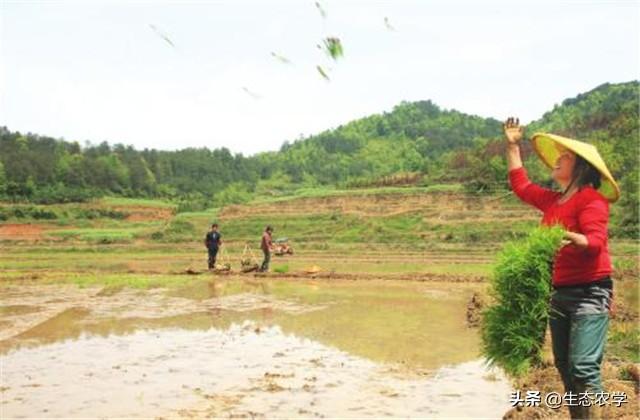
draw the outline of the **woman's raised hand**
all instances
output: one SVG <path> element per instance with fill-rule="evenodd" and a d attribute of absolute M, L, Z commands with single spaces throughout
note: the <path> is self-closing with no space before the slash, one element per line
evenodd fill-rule
<path fill-rule="evenodd" d="M 522 140 L 524 132 L 524 126 L 519 125 L 519 119 L 517 118 L 509 117 L 503 125 L 503 128 L 508 144 L 518 144 Z"/>

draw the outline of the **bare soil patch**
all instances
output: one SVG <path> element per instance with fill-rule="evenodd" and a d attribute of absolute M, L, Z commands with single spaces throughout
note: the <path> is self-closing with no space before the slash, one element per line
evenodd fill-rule
<path fill-rule="evenodd" d="M 34 240 L 41 239 L 45 228 L 43 225 L 27 224 L 2 224 L 0 227 L 0 239 L 19 240 Z"/>

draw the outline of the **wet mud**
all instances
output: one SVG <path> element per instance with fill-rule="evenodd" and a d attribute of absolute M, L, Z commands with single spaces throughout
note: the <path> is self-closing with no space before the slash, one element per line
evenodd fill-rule
<path fill-rule="evenodd" d="M 43 284 L 6 286 L 0 289 L 0 351 L 3 366 L 2 411 L 6 417 L 251 417 L 367 417 L 393 416 L 412 417 L 500 417 L 508 408 L 509 385 L 499 372 L 488 369 L 478 357 L 476 332 L 465 326 L 465 306 L 472 291 L 465 285 L 428 289 L 415 282 L 408 291 L 405 284 L 347 282 L 342 286 L 319 280 L 297 285 L 283 279 L 277 284 L 258 279 L 246 282 L 201 282 L 178 288 L 141 290 L 125 288 L 60 286 Z M 446 356 L 448 347 L 457 357 Z M 461 343 L 460 348 L 453 348 L 451 343 Z"/>

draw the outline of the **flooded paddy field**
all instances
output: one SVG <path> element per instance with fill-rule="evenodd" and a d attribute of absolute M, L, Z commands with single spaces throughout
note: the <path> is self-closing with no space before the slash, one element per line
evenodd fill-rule
<path fill-rule="evenodd" d="M 231 264 L 231 272 L 213 273 L 206 271 L 206 253 L 195 231 L 162 241 L 153 239 L 177 218 L 203 230 L 214 216 L 209 212 L 174 215 L 163 208 L 125 208 L 132 215 L 126 220 L 69 220 L 64 223 L 0 223 L 0 418 L 150 417 L 155 418 L 254 417 L 286 418 L 358 417 L 500 418 L 510 410 L 509 397 L 517 385 L 483 363 L 475 303 L 487 299 L 487 283 L 494 259 L 505 238 L 497 224 L 476 229 L 475 202 L 451 198 L 449 213 L 437 213 L 428 197 L 393 206 L 381 199 L 309 200 L 299 208 L 285 203 L 241 206 L 224 210 L 218 217 L 228 235 L 219 262 Z M 632 344 L 637 330 L 638 286 L 637 243 L 617 241 L 611 243 L 618 287 L 617 319 L 612 325 L 608 352 L 618 358 L 607 385 L 620 390 L 620 370 L 638 354 Z M 241 258 L 262 258 L 255 246 L 247 255 L 245 248 L 268 221 L 282 227 L 282 234 L 291 238 L 295 254 L 273 258 L 269 274 L 239 273 Z M 537 221 L 518 206 L 501 215 L 526 226 Z M 551 389 L 558 390 L 558 378 L 550 363 L 548 376 Z M 385 244 L 369 239 L 385 234 Z M 424 210 L 422 215 L 412 213 L 415 205 Z M 481 233 L 485 241 L 470 240 Z"/>
<path fill-rule="evenodd" d="M 500 373 L 487 368 L 480 358 L 477 331 L 466 326 L 465 307 L 478 284 L 384 280 L 356 280 L 252 278 L 233 276 L 222 278 L 207 274 L 197 278 L 186 276 L 184 284 L 147 289 L 93 285 L 84 287 L 73 284 L 43 284 L 37 281 L 6 282 L 0 290 L 0 350 L 2 354 L 2 415 L 8 417 L 139 417 L 262 416 L 289 417 L 470 416 L 500 417 L 508 408 L 509 385 Z"/>

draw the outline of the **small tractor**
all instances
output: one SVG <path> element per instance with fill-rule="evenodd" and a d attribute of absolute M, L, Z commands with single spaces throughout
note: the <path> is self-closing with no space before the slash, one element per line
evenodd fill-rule
<path fill-rule="evenodd" d="M 293 248 L 289 244 L 288 238 L 284 237 L 285 238 L 277 238 L 273 243 L 273 251 L 274 255 L 279 256 L 289 255 L 293 255 Z"/>

